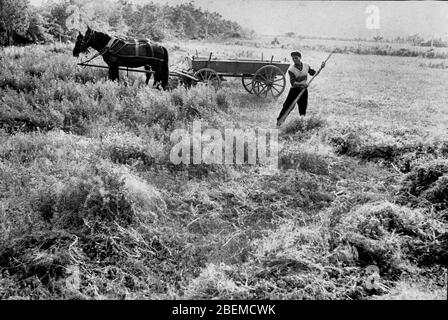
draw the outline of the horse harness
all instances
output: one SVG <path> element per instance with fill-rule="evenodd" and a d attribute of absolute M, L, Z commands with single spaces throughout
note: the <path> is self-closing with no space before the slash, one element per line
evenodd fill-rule
<path fill-rule="evenodd" d="M 126 58 L 137 58 L 154 60 L 159 62 L 163 62 L 166 60 L 159 58 L 153 57 L 156 49 L 161 48 L 158 46 L 154 46 L 149 39 L 145 40 L 139 40 L 135 39 L 131 41 L 120 38 L 115 37 L 111 37 L 111 38 L 104 48 L 102 49 L 91 58 L 83 63 L 87 63 L 97 57 L 101 55 L 101 56 L 109 52 L 113 55 Z M 150 51 L 150 55 L 148 56 L 138 54 L 143 47 L 147 47 Z M 135 53 L 134 55 L 130 54 L 120 54 L 120 51 L 133 48 L 134 47 Z M 95 35 L 93 33 L 87 40 L 83 38 L 81 45 L 85 45 L 93 39 Z M 117 45 L 121 44 L 121 46 Z"/>
<path fill-rule="evenodd" d="M 159 49 L 159 46 L 151 44 L 150 40 L 139 40 L 135 39 L 131 41 L 120 38 L 112 37 L 111 38 L 104 48 L 100 51 L 102 55 L 109 52 L 113 55 L 126 58 L 136 58 L 149 59 L 161 62 L 164 62 L 164 59 L 154 57 L 155 51 Z M 145 48 L 149 50 L 149 55 L 144 55 L 140 54 Z"/>

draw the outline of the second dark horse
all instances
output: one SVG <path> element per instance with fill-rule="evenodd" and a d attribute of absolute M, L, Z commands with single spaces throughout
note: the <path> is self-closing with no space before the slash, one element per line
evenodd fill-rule
<path fill-rule="evenodd" d="M 81 53 L 87 52 L 89 47 L 93 48 L 101 54 L 104 60 L 109 67 L 109 79 L 114 80 L 119 80 L 119 66 L 134 68 L 144 66 L 146 70 L 154 70 L 154 87 L 161 85 L 164 90 L 167 88 L 169 74 L 168 61 L 168 52 L 166 48 L 155 43 L 151 43 L 147 40 L 126 40 L 119 38 L 112 37 L 104 33 L 96 31 L 88 27 L 84 37 L 80 32 L 77 37 L 73 53 L 76 58 Z M 151 77 L 151 73 L 147 73 L 146 80 L 147 85 Z"/>

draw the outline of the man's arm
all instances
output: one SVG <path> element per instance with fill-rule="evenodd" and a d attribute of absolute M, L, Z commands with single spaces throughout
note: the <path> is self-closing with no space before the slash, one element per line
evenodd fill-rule
<path fill-rule="evenodd" d="M 316 73 L 316 71 L 310 67 L 309 66 L 309 70 L 308 73 L 312 76 L 314 76 Z M 325 66 L 325 62 L 322 62 L 321 67 L 322 70 Z"/>
<path fill-rule="evenodd" d="M 293 72 L 289 71 L 288 70 L 289 79 L 290 77 L 290 82 L 291 86 L 295 87 L 294 86 L 294 84 L 296 80 L 295 74 Z"/>

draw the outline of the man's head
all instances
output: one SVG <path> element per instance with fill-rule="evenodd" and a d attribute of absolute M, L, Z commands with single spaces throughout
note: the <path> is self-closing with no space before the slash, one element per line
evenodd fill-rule
<path fill-rule="evenodd" d="M 298 63 L 300 63 L 301 57 L 301 53 L 297 51 L 293 51 L 295 52 L 291 52 L 291 56 L 293 61 L 297 64 Z"/>

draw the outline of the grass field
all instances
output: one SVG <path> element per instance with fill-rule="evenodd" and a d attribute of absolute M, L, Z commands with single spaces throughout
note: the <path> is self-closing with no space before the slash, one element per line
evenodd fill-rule
<path fill-rule="evenodd" d="M 242 46 L 246 46 L 255 47 L 260 49 L 267 48 L 296 49 L 320 51 L 328 52 L 335 51 L 339 53 L 369 55 L 405 56 L 410 57 L 423 57 L 431 59 L 446 59 L 448 56 L 448 49 L 445 47 L 436 47 L 418 46 L 411 43 L 405 43 L 373 41 L 337 40 L 326 40 L 295 37 L 277 36 L 279 37 L 267 36 L 263 36 L 250 40 L 234 40 L 226 41 L 227 44 Z"/>
<path fill-rule="evenodd" d="M 275 170 L 252 165 L 174 165 L 169 161 L 170 135 L 175 128 L 191 128 L 193 119 L 201 119 L 203 128 L 273 128 L 286 94 L 277 99 L 256 97 L 247 93 L 237 79 L 228 79 L 218 91 L 203 87 L 162 92 L 144 86 L 144 75 L 132 74 L 117 84 L 104 80 L 105 70 L 79 69 L 68 45 L 2 48 L 0 66 L 0 299 L 137 299 L 446 299 L 446 266 L 448 262 L 448 89 L 448 74 L 444 68 L 429 67 L 436 60 L 428 58 L 336 53 L 310 88 L 307 118 L 300 120 L 295 109 L 280 132 L 279 168 Z M 229 46 L 224 43 L 175 42 L 168 44 L 173 66 L 187 54 L 207 55 L 211 47 L 216 58 L 258 58 L 262 50 L 265 58 L 287 58 L 292 48 L 275 46 L 259 48 L 252 45 Z M 329 53 L 308 47 L 302 50 L 303 60 L 317 68 Z M 376 266 L 380 272 L 374 286 L 368 285 L 370 266 Z M 73 276 L 79 272 L 79 284 Z M 445 58 L 436 62 L 446 65 Z"/>

